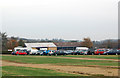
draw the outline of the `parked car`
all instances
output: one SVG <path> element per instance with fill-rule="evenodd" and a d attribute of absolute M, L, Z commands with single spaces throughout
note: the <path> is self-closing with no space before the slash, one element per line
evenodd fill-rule
<path fill-rule="evenodd" d="M 102 55 L 105 51 L 105 49 L 98 49 L 96 50 L 95 50 L 94 54 L 97 55 Z"/>
<path fill-rule="evenodd" d="M 15 55 L 17 51 L 14 51 L 10 54 Z"/>
<path fill-rule="evenodd" d="M 49 54 L 50 56 L 54 54 L 54 52 L 57 52 L 55 50 L 51 50 L 48 52 L 48 56 Z"/>
<path fill-rule="evenodd" d="M 75 52 L 74 50 L 74 55 L 81 55 L 79 54 L 83 51 L 81 50 L 76 50 Z"/>
<path fill-rule="evenodd" d="M 43 51 L 42 50 L 38 50 L 36 53 L 36 55 L 43 55 Z"/>
<path fill-rule="evenodd" d="M 95 49 L 91 48 L 89 50 L 88 48 L 88 53 L 86 54 L 90 55 L 94 55 L 94 53 Z"/>
<path fill-rule="evenodd" d="M 50 50 L 45 50 L 44 52 L 43 50 L 43 55 L 49 55 L 48 52 L 49 54 Z"/>
<path fill-rule="evenodd" d="M 38 51 L 37 49 L 31 49 L 30 53 L 28 54 L 32 55 L 36 55 Z"/>
<path fill-rule="evenodd" d="M 16 51 L 12 52 L 12 55 L 27 55 L 26 51 L 20 50 L 21 51 Z"/>
<path fill-rule="evenodd" d="M 56 51 L 52 54 L 56 56 L 59 55 L 67 55 L 67 53 L 66 52 L 62 50 L 57 50 L 59 51 Z"/>
<path fill-rule="evenodd" d="M 80 53 L 82 55 L 87 55 L 88 54 L 88 50 L 81 50 Z"/>
<path fill-rule="evenodd" d="M 68 55 L 71 55 L 73 52 L 73 50 L 67 50 L 64 52 Z"/>
<path fill-rule="evenodd" d="M 27 53 L 28 56 L 30 52 L 31 51 L 27 51 L 26 49 L 22 50 Z"/>
<path fill-rule="evenodd" d="M 71 55 L 75 55 L 77 51 L 78 50 L 73 50 L 75 51 L 71 52 Z"/>
<path fill-rule="evenodd" d="M 120 50 L 109 50 L 111 51 L 107 51 L 102 54 L 106 55 L 119 55 L 120 54 Z"/>

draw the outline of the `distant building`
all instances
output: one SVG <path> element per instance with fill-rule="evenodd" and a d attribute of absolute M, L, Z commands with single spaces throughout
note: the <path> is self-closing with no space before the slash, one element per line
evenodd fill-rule
<path fill-rule="evenodd" d="M 25 47 L 26 46 L 28 50 L 34 49 L 43 50 L 57 50 L 57 46 L 53 43 L 25 43 Z"/>
<path fill-rule="evenodd" d="M 33 49 L 44 50 L 75 50 L 77 46 L 78 47 L 81 47 L 81 42 L 56 42 L 54 43 L 48 42 L 46 43 L 25 43 L 26 48 L 29 50 Z"/>
<path fill-rule="evenodd" d="M 57 46 L 57 50 L 75 50 L 77 48 L 75 47 L 80 47 L 81 46 L 81 42 L 55 42 L 57 43 L 53 43 Z"/>

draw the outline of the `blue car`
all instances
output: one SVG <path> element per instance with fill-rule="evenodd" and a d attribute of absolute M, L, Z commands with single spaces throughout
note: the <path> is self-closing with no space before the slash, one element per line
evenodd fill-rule
<path fill-rule="evenodd" d="M 49 50 L 45 50 L 43 53 L 43 55 L 49 55 L 47 54 L 51 51 Z"/>
<path fill-rule="evenodd" d="M 111 51 L 107 51 L 102 54 L 106 55 L 120 55 L 120 50 L 109 50 Z"/>
<path fill-rule="evenodd" d="M 15 51 L 10 54 L 14 55 L 16 54 L 16 51 Z"/>

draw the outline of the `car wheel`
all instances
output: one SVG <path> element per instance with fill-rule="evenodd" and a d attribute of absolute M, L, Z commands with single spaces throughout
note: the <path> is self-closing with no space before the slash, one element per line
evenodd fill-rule
<path fill-rule="evenodd" d="M 94 55 L 94 53 L 91 54 Z"/>
<path fill-rule="evenodd" d="M 65 53 L 64 56 L 66 55 Z"/>
<path fill-rule="evenodd" d="M 118 55 L 118 53 L 115 54 Z"/>
<path fill-rule="evenodd" d="M 57 54 L 54 55 L 57 56 Z"/>
<path fill-rule="evenodd" d="M 97 55 L 102 55 L 100 53 Z"/>

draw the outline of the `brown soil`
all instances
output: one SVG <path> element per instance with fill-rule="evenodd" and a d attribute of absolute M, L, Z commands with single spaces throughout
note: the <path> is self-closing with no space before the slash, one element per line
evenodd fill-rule
<path fill-rule="evenodd" d="M 18 66 L 29 67 L 38 68 L 42 68 L 47 69 L 54 70 L 62 72 L 71 73 L 76 74 L 91 75 L 96 75 L 97 74 L 107 76 L 118 76 L 118 69 L 106 68 L 92 67 L 78 66 L 68 66 L 70 65 L 66 66 L 57 65 L 47 64 L 30 64 L 18 63 L 7 61 L 2 61 L 2 66 Z"/>

